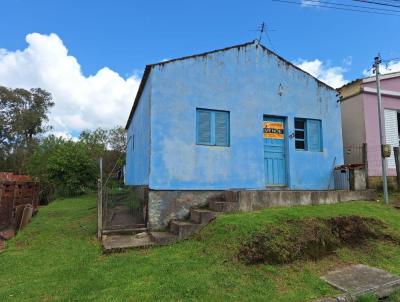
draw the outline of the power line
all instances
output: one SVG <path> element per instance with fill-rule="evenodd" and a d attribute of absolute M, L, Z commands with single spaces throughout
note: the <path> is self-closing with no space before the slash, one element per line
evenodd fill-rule
<path fill-rule="evenodd" d="M 388 63 L 395 62 L 400 62 L 400 58 L 391 58 L 393 59 L 382 60 L 382 62 Z"/>
<path fill-rule="evenodd" d="M 271 45 L 273 51 L 276 51 L 274 46 L 272 42 L 272 40 L 269 35 L 267 31 L 266 34 L 268 40 Z"/>
<path fill-rule="evenodd" d="M 378 5 L 385 6 L 400 8 L 400 6 L 398 5 L 396 5 L 385 3 L 375 1 L 363 0 L 353 0 L 353 1 L 365 3 Z"/>
<path fill-rule="evenodd" d="M 382 0 L 379 2 L 393 3 L 400 3 L 400 0 Z"/>
<path fill-rule="evenodd" d="M 394 4 L 392 3 L 400 4 L 400 0 L 380 0 L 377 2 L 381 3 L 385 3 Z"/>
<path fill-rule="evenodd" d="M 378 8 L 368 7 L 360 5 L 356 5 L 346 4 L 334 2 L 317 0 L 307 0 L 301 4 L 306 5 L 307 5 L 308 2 L 312 2 L 320 4 L 324 4 L 340 6 L 349 7 L 360 8 L 367 9 L 375 11 L 383 11 L 396 12 L 400 13 L 400 10 L 390 9 Z"/>
<path fill-rule="evenodd" d="M 359 12 L 371 14 L 386 15 L 388 15 L 400 17 L 400 14 L 396 14 L 388 13 L 381 12 L 377 10 L 375 11 L 370 11 L 355 9 L 339 7 L 331 6 L 320 4 L 310 4 L 299 2 L 284 0 L 271 0 L 274 2 L 280 2 L 289 4 L 300 5 L 311 7 L 320 7 L 333 9 L 345 11 Z"/>
<path fill-rule="evenodd" d="M 269 34 L 267 33 L 274 30 L 269 29 L 267 24 L 264 22 L 262 22 L 260 26 L 256 29 L 258 30 L 253 30 L 251 31 L 255 31 L 259 32 L 259 36 L 258 40 L 260 43 L 262 39 L 262 35 L 265 34 L 266 38 L 267 36 L 268 41 L 271 46 L 272 50 L 276 51 L 275 50 L 275 48 L 273 44 Z"/>

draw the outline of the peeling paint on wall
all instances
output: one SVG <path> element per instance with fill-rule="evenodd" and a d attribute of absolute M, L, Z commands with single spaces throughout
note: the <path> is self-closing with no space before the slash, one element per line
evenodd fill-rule
<path fill-rule="evenodd" d="M 240 48 L 214 52 L 202 56 L 178 60 L 158 66 L 152 70 L 151 101 L 151 123 L 150 173 L 148 182 L 151 189 L 166 190 L 220 190 L 236 188 L 265 189 L 264 169 L 263 130 L 263 115 L 285 117 L 288 134 L 294 133 L 294 118 L 322 119 L 323 152 L 312 152 L 295 150 L 294 139 L 287 139 L 287 163 L 288 187 L 292 189 L 327 189 L 331 180 L 333 162 L 340 165 L 343 161 L 342 140 L 340 117 L 340 111 L 335 91 L 289 63 L 284 61 L 268 50 L 255 44 L 249 44 Z M 230 111 L 230 147 L 200 146 L 196 145 L 196 108 Z M 281 94 L 277 93 L 280 84 L 284 88 Z"/>

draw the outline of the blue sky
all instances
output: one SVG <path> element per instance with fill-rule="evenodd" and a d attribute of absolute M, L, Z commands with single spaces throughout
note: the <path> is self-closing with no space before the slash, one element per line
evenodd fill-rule
<path fill-rule="evenodd" d="M 2 14 L 0 21 L 0 49 L 10 54 L 27 48 L 26 36 L 31 33 L 38 33 L 44 35 L 55 33 L 68 51 L 68 55 L 74 58 L 78 63 L 83 76 L 95 75 L 98 71 L 105 67 L 119 74 L 125 80 L 134 74 L 138 80 L 145 65 L 166 59 L 197 53 L 250 41 L 258 36 L 254 31 L 264 20 L 273 31 L 269 34 L 273 45 L 263 36 L 263 44 L 275 51 L 288 60 L 295 62 L 320 60 L 324 71 L 330 68 L 339 68 L 338 72 L 348 81 L 361 76 L 363 71 L 371 66 L 373 58 L 379 51 L 385 59 L 400 57 L 400 17 L 376 15 L 319 8 L 312 8 L 274 2 L 269 0 L 259 1 L 172 1 L 132 1 L 112 0 L 59 1 L 41 0 L 32 1 L 14 0 L 2 0 L 1 6 Z M 18 81 L 6 81 L 0 77 L 0 85 L 18 86 Z M 30 85 L 27 79 L 19 85 L 25 86 Z M 345 3 L 351 0 L 336 0 Z M 33 85 L 41 82 L 31 81 Z M 74 130 L 86 127 L 82 125 Z"/>

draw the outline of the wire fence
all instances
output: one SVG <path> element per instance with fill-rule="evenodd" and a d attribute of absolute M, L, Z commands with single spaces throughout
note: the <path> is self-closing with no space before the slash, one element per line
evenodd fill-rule
<path fill-rule="evenodd" d="M 146 225 L 146 206 L 143 201 L 139 199 L 134 188 L 130 186 L 125 186 L 123 176 L 123 163 L 119 159 L 115 164 L 111 172 L 107 175 L 103 177 L 103 160 L 100 158 L 100 177 L 98 187 L 98 236 L 100 237 L 105 231 L 128 230 L 144 229 Z"/>

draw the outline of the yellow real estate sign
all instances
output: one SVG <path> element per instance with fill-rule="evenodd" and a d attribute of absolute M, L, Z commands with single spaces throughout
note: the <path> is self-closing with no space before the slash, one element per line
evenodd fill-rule
<path fill-rule="evenodd" d="M 275 139 L 284 139 L 284 127 L 283 122 L 268 121 L 264 121 L 263 128 L 264 138 Z"/>

